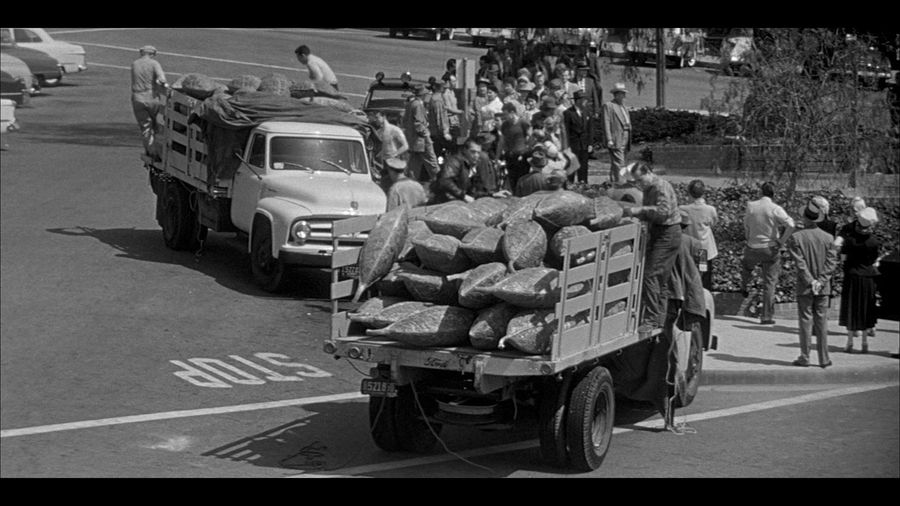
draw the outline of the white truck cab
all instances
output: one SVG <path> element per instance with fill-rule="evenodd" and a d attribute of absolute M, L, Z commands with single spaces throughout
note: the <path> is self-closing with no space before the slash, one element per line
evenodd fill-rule
<path fill-rule="evenodd" d="M 332 223 L 336 220 L 365 215 L 378 215 L 386 210 L 386 194 L 373 180 L 363 135 L 351 126 L 294 121 L 265 121 L 250 129 L 244 149 L 237 148 L 233 154 L 240 162 L 232 176 L 221 178 L 210 177 L 207 164 L 209 151 L 200 127 L 187 121 L 189 111 L 175 104 L 196 105 L 196 101 L 172 90 L 166 108 L 167 127 L 160 156 L 156 159 L 145 155 L 144 160 L 150 170 L 151 184 L 158 197 L 157 214 L 166 244 L 173 249 L 194 249 L 205 237 L 207 229 L 238 232 L 247 236 L 254 280 L 266 291 L 277 291 L 284 286 L 286 268 L 291 266 L 330 267 L 336 252 Z M 362 243 L 365 235 L 346 241 L 348 250 L 356 242 Z"/>

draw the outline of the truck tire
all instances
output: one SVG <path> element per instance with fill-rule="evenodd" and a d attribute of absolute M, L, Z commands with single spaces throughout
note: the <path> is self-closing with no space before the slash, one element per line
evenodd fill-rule
<path fill-rule="evenodd" d="M 685 381 L 686 387 L 683 396 L 676 396 L 674 403 L 675 408 L 680 408 L 689 406 L 693 401 L 699 389 L 703 365 L 704 343 L 704 336 L 702 323 L 698 321 L 694 321 L 690 326 L 691 338 L 691 346 L 688 358 L 688 365 L 685 375 Z"/>
<path fill-rule="evenodd" d="M 436 445 L 437 439 L 421 416 L 421 414 L 410 386 L 398 387 L 398 396 L 393 398 L 385 397 L 370 397 L 369 412 L 370 424 L 373 440 L 378 447 L 386 451 L 406 451 L 416 453 L 427 453 Z M 418 393 L 418 397 L 426 413 L 432 413 L 435 408 L 433 399 L 422 393 Z M 435 433 L 439 434 L 442 428 L 441 424 L 430 422 Z M 380 409 L 382 414 L 377 416 Z"/>
<path fill-rule="evenodd" d="M 566 424 L 566 436 L 568 444 L 570 466 L 584 472 L 595 470 L 601 465 L 608 451 L 612 436 L 615 413 L 615 397 L 612 376 L 605 367 L 596 366 L 577 381 L 570 398 Z"/>
<path fill-rule="evenodd" d="M 252 274 L 255 282 L 264 290 L 271 293 L 276 293 L 284 289 L 286 277 L 285 273 L 286 269 L 282 260 L 272 255 L 272 230 L 270 222 L 264 218 L 257 216 L 254 221 L 251 242 L 250 262 Z"/>
<path fill-rule="evenodd" d="M 181 250 L 196 249 L 199 245 L 200 226 L 196 212 L 191 210 L 189 193 L 184 189 L 180 183 L 172 181 L 165 184 L 162 188 L 162 194 L 157 197 L 161 200 L 161 225 L 166 246 L 174 250 Z"/>
<path fill-rule="evenodd" d="M 549 465 L 556 467 L 567 467 L 569 462 L 566 435 L 566 414 L 568 406 L 572 374 L 567 374 L 562 381 L 556 381 L 552 379 L 547 380 L 541 385 L 540 402 L 538 412 L 540 451 L 542 460 Z"/>

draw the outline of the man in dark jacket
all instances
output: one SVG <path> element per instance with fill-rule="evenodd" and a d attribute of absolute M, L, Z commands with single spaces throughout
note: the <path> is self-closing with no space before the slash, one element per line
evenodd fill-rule
<path fill-rule="evenodd" d="M 466 141 L 462 149 L 457 153 L 449 157 L 445 162 L 433 186 L 433 190 L 435 203 L 441 203 L 456 200 L 470 202 L 475 199 L 469 194 L 472 182 L 472 173 L 478 161 L 482 151 L 481 145 L 472 139 Z"/>
<path fill-rule="evenodd" d="M 414 87 L 414 96 L 407 104 L 402 120 L 402 126 L 409 145 L 409 152 L 408 169 L 413 178 L 418 182 L 430 183 L 440 170 L 435 153 L 428 126 L 427 113 L 423 100 L 428 91 L 421 83 Z"/>
<path fill-rule="evenodd" d="M 588 163 L 590 154 L 593 150 L 593 115 L 586 105 L 588 105 L 587 92 L 576 90 L 573 97 L 575 104 L 564 112 L 564 118 L 565 130 L 568 136 L 568 142 L 569 146 L 575 154 L 580 164 L 577 172 L 568 177 L 570 182 L 576 181 L 586 183 L 588 182 Z"/>

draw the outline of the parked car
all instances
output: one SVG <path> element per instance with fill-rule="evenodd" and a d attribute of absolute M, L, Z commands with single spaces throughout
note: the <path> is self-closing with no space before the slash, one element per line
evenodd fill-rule
<path fill-rule="evenodd" d="M 399 33 L 405 38 L 409 37 L 411 33 L 423 33 L 429 38 L 438 41 L 442 39 L 451 40 L 454 38 L 454 28 L 389 28 L 389 36 L 393 38 Z"/>
<path fill-rule="evenodd" d="M 85 58 L 86 53 L 83 46 L 55 40 L 43 28 L 1 28 L 0 33 L 0 39 L 5 44 L 10 40 L 21 47 L 33 49 L 44 52 L 57 59 L 66 73 L 77 73 L 87 69 Z"/>
<path fill-rule="evenodd" d="M 41 86 L 55 86 L 62 80 L 64 72 L 62 67 L 57 59 L 42 51 L 24 47 L 13 42 L 0 44 L 0 53 L 5 53 L 20 59 L 25 62 Z"/>
<path fill-rule="evenodd" d="M 36 81 L 31 70 L 27 64 L 20 59 L 6 53 L 0 51 L 0 70 L 8 74 L 14 79 L 21 79 L 30 97 L 40 92 L 40 85 Z"/>
<path fill-rule="evenodd" d="M 398 78 L 386 78 L 383 72 L 377 72 L 375 81 L 370 84 L 368 92 L 363 100 L 362 109 L 368 116 L 377 111 L 383 111 L 386 117 L 392 124 L 399 126 L 408 98 L 412 96 L 414 87 L 418 84 L 428 85 L 428 81 L 418 80 L 413 80 L 408 73 Z"/>
<path fill-rule="evenodd" d="M 4 71 L 0 71 L 0 99 L 12 100 L 17 105 L 21 105 L 26 104 L 30 96 L 24 83 L 21 78 L 15 78 L 10 74 Z"/>

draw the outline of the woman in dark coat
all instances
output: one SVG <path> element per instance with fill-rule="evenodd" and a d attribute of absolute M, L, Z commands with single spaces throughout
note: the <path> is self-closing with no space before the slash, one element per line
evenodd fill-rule
<path fill-rule="evenodd" d="M 876 292 L 875 278 L 878 274 L 877 265 L 879 254 L 880 242 L 873 233 L 874 227 L 878 220 L 876 211 L 870 206 L 858 212 L 856 220 L 849 223 L 842 228 L 836 243 L 845 259 L 844 268 L 844 280 L 841 295 L 841 302 L 839 318 L 839 325 L 847 327 L 848 337 L 845 352 L 852 353 L 854 344 L 854 337 L 861 336 L 861 353 L 867 353 L 868 349 L 867 337 L 874 334 L 874 328 L 877 321 Z"/>

